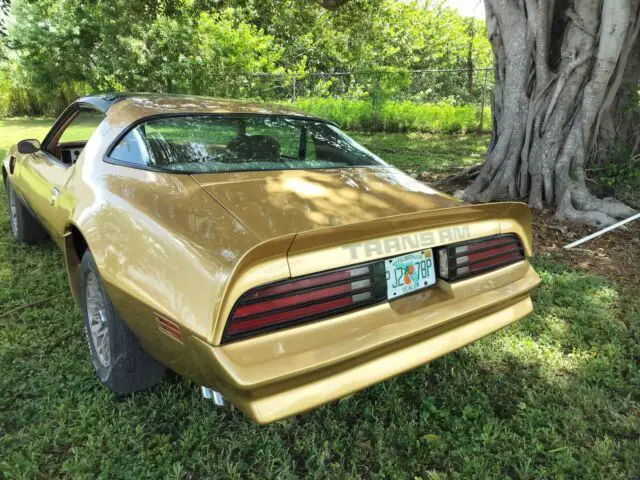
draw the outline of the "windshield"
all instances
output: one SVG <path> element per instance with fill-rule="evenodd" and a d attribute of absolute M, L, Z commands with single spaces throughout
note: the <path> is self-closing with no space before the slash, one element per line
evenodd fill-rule
<path fill-rule="evenodd" d="M 208 173 L 265 170 L 318 169 L 345 167 L 386 166 L 383 161 L 350 138 L 333 125 L 317 121 L 277 116 L 215 116 L 196 115 L 192 116 L 164 117 L 147 121 L 130 130 L 110 152 L 109 158 L 121 162 L 170 171 L 193 173 Z"/>

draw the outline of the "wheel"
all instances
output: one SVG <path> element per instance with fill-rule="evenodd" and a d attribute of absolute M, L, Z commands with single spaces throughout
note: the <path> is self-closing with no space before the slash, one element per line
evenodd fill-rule
<path fill-rule="evenodd" d="M 38 221 L 24 205 L 13 188 L 9 180 L 6 185 L 8 198 L 9 214 L 12 232 L 15 239 L 21 243 L 36 244 L 41 242 L 45 239 L 47 235 L 43 228 Z"/>
<path fill-rule="evenodd" d="M 165 372 L 165 367 L 143 351 L 138 341 L 116 311 L 106 291 L 91 253 L 87 250 L 83 256 L 80 268 L 81 287 L 80 294 L 87 340 L 97 375 L 102 383 L 117 395 L 125 395 L 150 388 L 161 381 Z"/>

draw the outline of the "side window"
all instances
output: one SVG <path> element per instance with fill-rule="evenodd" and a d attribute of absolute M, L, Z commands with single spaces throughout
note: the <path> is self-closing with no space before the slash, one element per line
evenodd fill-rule
<path fill-rule="evenodd" d="M 74 142 L 82 142 L 86 143 L 90 137 L 100 124 L 105 117 L 102 113 L 92 110 L 81 110 L 67 127 L 66 127 L 61 136 L 58 143 L 62 144 Z"/>
<path fill-rule="evenodd" d="M 81 109 L 72 117 L 68 124 L 59 131 L 51 138 L 50 142 L 46 147 L 47 151 L 65 164 L 71 164 L 75 162 L 80 155 L 88 140 L 106 116 L 102 113 L 91 109 Z"/>

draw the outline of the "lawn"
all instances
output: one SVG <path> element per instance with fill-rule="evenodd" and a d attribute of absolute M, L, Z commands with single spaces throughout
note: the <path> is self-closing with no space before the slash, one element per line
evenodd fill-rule
<path fill-rule="evenodd" d="M 54 119 L 45 119 L 18 118 L 16 119 L 0 119 L 0 159 L 3 159 L 8 149 L 20 140 L 27 139 L 34 139 L 43 140 L 53 123 Z"/>
<path fill-rule="evenodd" d="M 19 246 L 11 238 L 4 193 L 0 187 L 0 453 L 0 478 L 300 478 L 449 478 L 490 477 L 553 478 L 638 478 L 640 470 L 640 302 L 622 287 L 591 275 L 567 269 L 547 259 L 534 260 L 543 282 L 535 294 L 535 313 L 506 329 L 421 368 L 304 415 L 261 428 L 236 411 L 217 408 L 201 399 L 197 386 L 174 375 L 149 392 L 118 400 L 100 386 L 95 377 L 79 314 L 70 297 L 60 255 L 53 245 Z M 376 153 L 403 168 L 428 170 L 456 166 L 457 155 L 463 164 L 476 163 L 484 138 L 399 135 L 356 135 Z M 16 125 L 0 121 L 0 150 L 19 137 L 41 137 L 49 121 L 22 121 Z M 9 314 L 14 309 L 51 296 L 54 300 Z"/>
<path fill-rule="evenodd" d="M 375 134 L 352 132 L 353 137 L 384 160 L 405 171 L 418 174 L 423 172 L 436 173 L 449 172 L 457 168 L 470 166 L 482 162 L 489 140 L 489 136 L 484 134 L 454 135 L 419 133 L 398 134 L 380 133 Z"/>

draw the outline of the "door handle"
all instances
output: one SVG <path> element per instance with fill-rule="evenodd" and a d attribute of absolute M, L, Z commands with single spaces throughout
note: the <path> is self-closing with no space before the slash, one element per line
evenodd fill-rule
<path fill-rule="evenodd" d="M 56 187 L 53 187 L 51 193 L 51 197 L 50 204 L 53 205 L 54 205 L 56 201 L 57 201 L 60 194 L 60 190 Z"/>

